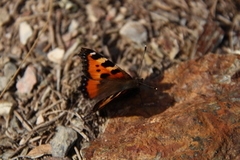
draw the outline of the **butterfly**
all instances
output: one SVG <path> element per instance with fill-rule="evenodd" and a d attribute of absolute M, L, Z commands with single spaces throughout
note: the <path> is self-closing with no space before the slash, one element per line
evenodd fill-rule
<path fill-rule="evenodd" d="M 114 99 L 120 96 L 130 90 L 136 88 L 138 88 L 141 81 L 140 79 L 134 79 L 127 73 L 119 67 L 109 60 L 102 55 L 98 53 L 93 50 L 86 48 L 82 48 L 78 56 L 81 56 L 82 70 L 84 74 L 81 78 L 81 85 L 79 88 L 85 98 L 93 100 L 97 102 L 94 106 L 92 111 L 96 111 L 102 109 L 103 107 Z"/>

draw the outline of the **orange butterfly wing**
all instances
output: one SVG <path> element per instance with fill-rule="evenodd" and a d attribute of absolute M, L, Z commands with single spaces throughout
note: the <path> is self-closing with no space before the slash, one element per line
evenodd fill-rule
<path fill-rule="evenodd" d="M 81 58 L 82 62 L 82 66 L 84 75 L 82 77 L 80 89 L 83 94 L 85 98 L 95 99 L 98 101 L 95 106 L 95 110 L 102 108 L 102 107 L 108 103 L 113 99 L 117 97 L 124 92 L 129 89 L 138 87 L 138 83 L 128 74 L 124 71 L 118 67 L 112 62 L 105 58 L 100 54 L 90 49 L 84 48 L 82 48 L 80 53 L 79 55 Z"/>
<path fill-rule="evenodd" d="M 112 62 L 98 53 L 90 49 L 84 48 L 82 48 L 80 55 L 81 59 L 82 57 L 83 70 L 84 74 L 89 78 L 96 80 L 112 79 L 116 78 L 125 79 L 132 79 L 130 75 L 129 75 L 124 71 L 118 67 Z"/>

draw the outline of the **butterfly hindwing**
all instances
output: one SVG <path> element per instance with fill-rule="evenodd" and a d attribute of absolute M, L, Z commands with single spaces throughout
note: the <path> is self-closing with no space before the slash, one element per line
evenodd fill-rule
<path fill-rule="evenodd" d="M 109 96 L 110 97 L 104 98 L 106 99 L 101 100 L 95 104 L 94 109 L 93 107 L 93 111 L 96 111 L 102 109 L 103 107 L 114 99 L 118 97 L 122 94 L 126 92 L 125 90 L 123 91 L 121 91 Z"/>
<path fill-rule="evenodd" d="M 81 57 L 82 63 L 82 69 L 84 74 L 82 77 L 80 89 L 83 94 L 85 98 L 93 99 L 97 102 L 94 107 L 95 111 L 102 108 L 108 103 L 125 92 L 129 89 L 138 87 L 138 84 L 136 80 L 135 80 L 128 74 L 117 66 L 112 62 L 98 53 L 90 49 L 84 48 L 83 47 L 79 55 Z"/>

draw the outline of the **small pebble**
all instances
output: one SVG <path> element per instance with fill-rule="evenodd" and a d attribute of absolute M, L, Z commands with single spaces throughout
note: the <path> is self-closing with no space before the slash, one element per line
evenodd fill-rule
<path fill-rule="evenodd" d="M 11 18 L 9 14 L 10 13 L 8 13 L 6 8 L 0 8 L 0 16 L 1 14 L 0 19 L 0 26 L 1 26 L 9 22 Z"/>
<path fill-rule="evenodd" d="M 11 102 L 4 101 L 0 101 L 0 114 L 1 116 L 8 115 L 9 115 L 10 112 L 12 107 L 13 107 L 13 103 Z"/>
<path fill-rule="evenodd" d="M 32 29 L 28 23 L 26 22 L 21 22 L 20 25 L 19 29 L 20 41 L 23 45 L 26 45 L 27 44 L 27 40 L 31 37 L 33 33 Z"/>
<path fill-rule="evenodd" d="M 4 75 L 5 76 L 0 76 L 0 90 L 2 91 L 7 85 L 9 81 L 13 75 L 16 71 L 17 69 L 15 65 L 13 63 L 9 62 L 5 64 L 4 67 L 3 71 Z"/>
<path fill-rule="evenodd" d="M 52 149 L 52 156 L 55 157 L 65 157 L 67 154 L 69 150 L 75 142 L 77 140 L 78 136 L 77 137 L 77 132 L 75 131 L 71 128 L 62 126 L 58 126 L 57 129 L 58 130 L 54 137 L 50 142 Z"/>
<path fill-rule="evenodd" d="M 59 48 L 55 48 L 55 49 L 49 52 L 47 56 L 50 61 L 57 63 L 61 63 L 61 62 L 63 58 L 65 50 L 64 52 L 64 50 Z"/>
<path fill-rule="evenodd" d="M 132 21 L 127 23 L 120 29 L 120 35 L 124 36 L 137 43 L 140 44 L 146 41 L 147 39 L 147 32 L 145 28 L 141 23 Z"/>
<path fill-rule="evenodd" d="M 79 24 L 78 21 L 77 21 L 73 19 L 72 21 L 71 19 L 71 22 L 68 28 L 69 33 L 70 32 L 73 32 L 77 30 L 79 28 Z"/>
<path fill-rule="evenodd" d="M 16 85 L 17 91 L 17 92 L 21 94 L 25 94 L 26 92 L 26 94 L 30 93 L 34 86 L 37 82 L 36 72 L 35 68 L 31 65 L 29 65 L 25 71 L 24 76 L 18 81 Z"/>

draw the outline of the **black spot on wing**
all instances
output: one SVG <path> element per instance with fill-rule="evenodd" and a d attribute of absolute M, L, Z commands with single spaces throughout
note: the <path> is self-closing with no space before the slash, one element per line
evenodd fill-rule
<path fill-rule="evenodd" d="M 85 55 L 85 56 L 94 52 L 96 52 L 91 49 L 86 48 L 82 48 L 81 51 L 81 55 Z"/>
<path fill-rule="evenodd" d="M 107 73 L 102 73 L 104 74 L 101 74 L 100 78 L 105 79 L 111 75 Z"/>
<path fill-rule="evenodd" d="M 108 60 L 101 64 L 103 67 L 114 67 L 115 65 L 115 64 Z"/>
<path fill-rule="evenodd" d="M 118 73 L 121 72 L 119 69 L 115 69 L 110 72 L 113 74 L 113 75 Z"/>
<path fill-rule="evenodd" d="M 95 53 L 96 54 L 92 54 L 91 57 L 92 59 L 97 60 L 101 58 L 102 58 L 104 57 L 99 54 Z"/>

